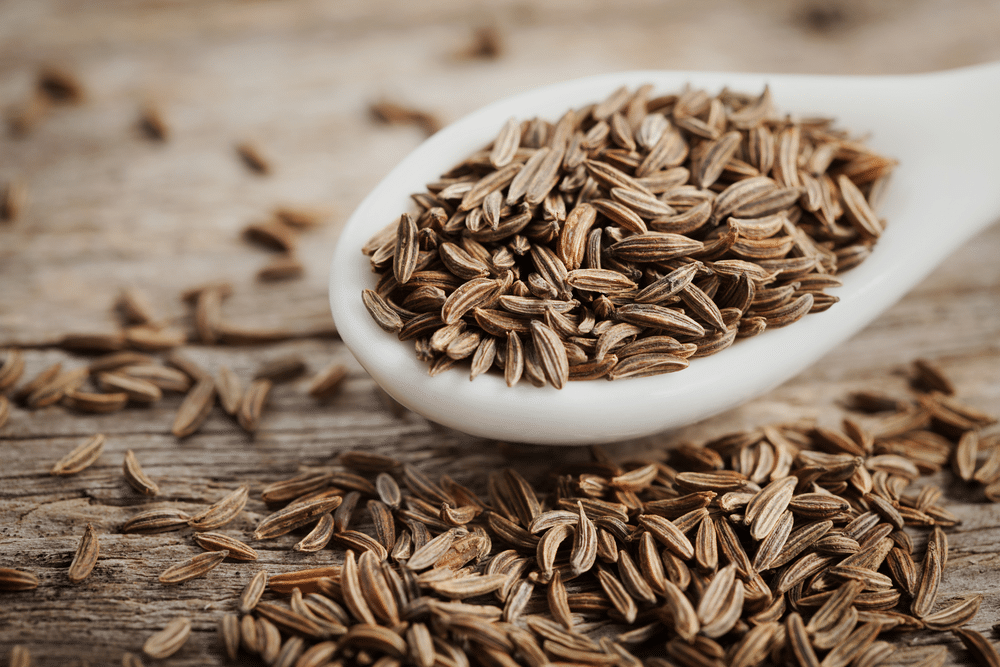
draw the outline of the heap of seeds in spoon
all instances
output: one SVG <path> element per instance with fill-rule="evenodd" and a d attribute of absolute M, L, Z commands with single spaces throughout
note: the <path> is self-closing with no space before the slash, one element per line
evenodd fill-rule
<path fill-rule="evenodd" d="M 884 226 L 873 210 L 896 161 L 879 155 L 826 119 L 794 119 L 776 114 L 768 88 L 756 97 L 725 90 L 714 97 L 696 88 L 652 98 L 650 85 L 632 91 L 622 87 L 600 103 L 569 111 L 556 121 L 508 119 L 491 146 L 476 152 L 412 198 L 418 207 L 374 236 L 363 248 L 379 278 L 362 296 L 371 315 L 382 328 L 413 344 L 434 375 L 466 359 L 472 378 L 495 367 L 511 386 L 524 377 L 533 384 L 561 387 L 569 380 L 636 377 L 682 370 L 692 358 L 717 353 L 739 339 L 793 323 L 807 313 L 824 311 L 838 300 L 824 291 L 841 283 L 836 276 L 865 260 Z"/>

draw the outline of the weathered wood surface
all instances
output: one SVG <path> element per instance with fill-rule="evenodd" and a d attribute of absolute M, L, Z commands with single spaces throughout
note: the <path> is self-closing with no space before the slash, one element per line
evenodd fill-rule
<path fill-rule="evenodd" d="M 30 185 L 31 203 L 21 220 L 0 226 L 0 346 L 41 344 L 67 332 L 112 330 L 117 324 L 110 306 L 122 286 L 141 286 L 174 324 L 187 328 L 191 314 L 178 298 L 180 290 L 209 280 L 230 279 L 237 291 L 224 307 L 228 318 L 244 324 L 320 326 L 328 321 L 325 274 L 338 224 L 392 165 L 422 139 L 418 129 L 374 126 L 365 108 L 383 96 L 430 110 L 447 122 L 507 93 L 570 77 L 631 67 L 861 73 L 915 72 L 1000 59 L 1000 11 L 990 2 L 797 3 L 679 2 L 501 2 L 478 8 L 454 0 L 359 2 L 75 2 L 71 0 L 10 0 L 0 5 L 0 101 L 5 107 L 27 96 L 39 62 L 71 66 L 88 89 L 84 105 L 57 108 L 28 137 L 0 137 L 0 183 L 18 175 Z M 313 372 L 335 359 L 351 365 L 343 394 L 326 405 L 305 396 L 306 379 L 276 388 L 257 437 L 249 438 L 218 410 L 196 436 L 179 442 L 168 433 L 180 397 L 169 396 L 153 407 L 104 416 L 80 416 L 57 406 L 31 413 L 16 407 L 0 435 L 0 565 L 31 569 L 43 582 L 35 591 L 0 595 L 0 662 L 16 643 L 30 646 L 36 665 L 64 665 L 71 658 L 112 665 L 179 613 L 195 618 L 193 637 L 170 665 L 223 664 L 213 624 L 258 567 L 280 572 L 332 561 L 331 550 L 305 555 L 288 550 L 297 536 L 261 543 L 258 563 L 227 563 L 203 579 L 168 588 L 155 580 L 166 566 L 200 551 L 186 532 L 144 537 L 118 534 L 120 525 L 138 508 L 162 502 L 194 510 L 247 480 L 255 492 L 233 534 L 244 534 L 265 511 L 259 488 L 304 466 L 324 466 L 346 448 L 384 452 L 483 489 L 486 471 L 510 464 L 535 480 L 545 476 L 537 461 L 586 457 L 585 451 L 502 448 L 430 424 L 413 414 L 394 417 L 344 347 L 335 340 L 308 339 L 261 348 L 189 347 L 190 355 L 211 370 L 226 362 L 247 382 L 261 361 L 290 351 L 305 355 Z M 914 356 L 936 357 L 954 378 L 963 396 L 976 407 L 1000 414 L 1000 225 L 969 243 L 877 322 L 785 386 L 726 415 L 681 431 L 608 448 L 619 457 L 768 422 L 804 416 L 833 424 L 846 391 L 866 387 L 903 388 L 901 370 Z M 964 522 L 949 532 L 952 548 L 941 599 L 979 591 L 987 596 L 973 627 L 987 631 L 1000 617 L 1000 508 L 943 475 L 951 508 Z M 303 235 L 304 280 L 259 286 L 253 276 L 269 256 L 239 239 L 239 229 L 280 202 L 329 206 L 333 223 Z M 63 453 L 94 431 L 108 434 L 108 445 L 97 464 L 73 478 L 54 478 L 46 471 Z M 101 532 L 101 559 L 89 580 L 71 586 L 64 573 L 87 521 Z M 477 25 L 498 24 L 506 48 L 499 60 L 471 61 L 456 58 Z M 141 499 L 122 482 L 120 461 L 131 448 L 161 487 L 160 498 Z M 172 129 L 169 142 L 144 141 L 134 125 L 144 99 L 156 99 Z M 256 138 L 276 165 L 270 177 L 253 176 L 234 158 L 235 141 Z M 56 360 L 73 367 L 85 361 L 51 349 L 27 350 L 28 376 Z M 950 645 L 950 665 L 969 660 L 955 640 L 903 635 L 900 643 L 942 641 Z"/>

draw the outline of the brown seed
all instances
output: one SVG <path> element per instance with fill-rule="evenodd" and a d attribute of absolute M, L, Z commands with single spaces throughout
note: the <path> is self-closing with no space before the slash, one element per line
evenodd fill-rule
<path fill-rule="evenodd" d="M 911 606 L 912 613 L 919 618 L 928 616 L 936 600 L 944 566 L 944 562 L 947 556 L 947 543 L 943 533 L 939 527 L 935 527 L 932 536 L 928 541 L 920 578 Z"/>
<path fill-rule="evenodd" d="M 276 282 L 296 279 L 302 277 L 305 272 L 305 267 L 299 258 L 294 253 L 284 253 L 274 257 L 266 264 L 258 270 L 257 275 L 258 280 L 265 282 Z"/>
<path fill-rule="evenodd" d="M 129 399 L 128 394 L 123 392 L 109 393 L 101 393 L 83 392 L 76 389 L 65 393 L 61 402 L 67 408 L 81 412 L 104 414 L 116 412 L 124 408 Z"/>
<path fill-rule="evenodd" d="M 180 438 L 187 437 L 195 433 L 205 421 L 214 404 L 216 388 L 215 382 L 211 376 L 205 376 L 199 380 L 188 393 L 178 409 L 172 428 L 173 436 Z"/>
<path fill-rule="evenodd" d="M 252 382 L 243 397 L 237 416 L 239 424 L 245 431 L 252 433 L 257 430 L 262 413 L 272 387 L 272 381 L 265 379 L 257 379 Z"/>
<path fill-rule="evenodd" d="M 257 618 L 256 621 L 257 642 L 260 656 L 266 665 L 273 665 L 280 653 L 282 645 L 281 633 L 275 625 L 265 618 Z"/>
<path fill-rule="evenodd" d="M 26 366 L 22 352 L 18 349 L 14 348 L 7 351 L 4 362 L 0 367 L 0 393 L 4 393 L 16 384 L 20 379 Z"/>
<path fill-rule="evenodd" d="M 979 632 L 968 628 L 959 628 L 953 630 L 954 634 L 959 638 L 977 662 L 983 667 L 1000 667 L 1000 655 L 994 645 L 990 642 Z"/>
<path fill-rule="evenodd" d="M 236 147 L 236 152 L 248 169 L 263 176 L 268 174 L 273 170 L 269 159 L 265 157 L 256 143 L 249 141 L 240 142 Z"/>
<path fill-rule="evenodd" d="M 24 398 L 27 407 L 34 410 L 55 404 L 60 401 L 63 397 L 79 388 L 87 378 L 89 371 L 85 366 L 60 373 L 46 383 L 40 386 Z"/>
<path fill-rule="evenodd" d="M 403 326 L 403 321 L 399 314 L 395 312 L 383 298 L 373 290 L 364 290 L 362 296 L 364 304 L 369 313 L 379 326 L 384 330 L 390 333 L 399 333 Z"/>
<path fill-rule="evenodd" d="M 820 663 L 817 657 L 805 628 L 801 616 L 796 612 L 794 612 L 786 618 L 786 630 L 789 642 L 800 667 L 819 667 Z"/>
<path fill-rule="evenodd" d="M 441 127 L 441 122 L 431 113 L 386 100 L 380 100 L 371 104 L 369 108 L 372 117 L 377 121 L 390 125 L 414 125 L 420 128 L 428 135 L 436 133 Z"/>
<path fill-rule="evenodd" d="M 489 157 L 490 162 L 494 168 L 499 168 L 509 164 L 514 157 L 521 140 L 521 128 L 520 124 L 516 119 L 512 117 L 505 122 L 493 144 Z"/>
<path fill-rule="evenodd" d="M 598 580 L 602 589 L 611 601 L 615 608 L 625 621 L 629 624 L 633 623 L 638 613 L 638 607 L 635 601 L 630 595 L 621 581 L 602 567 L 597 570 Z"/>
<path fill-rule="evenodd" d="M 268 573 L 264 570 L 260 570 L 255 573 L 242 592 L 239 598 L 237 607 L 241 614 L 249 614 L 256 606 L 260 600 L 268 582 Z"/>
<path fill-rule="evenodd" d="M 128 449 L 124 457 L 123 468 L 124 476 L 127 483 L 138 492 L 148 496 L 156 496 L 159 492 L 159 487 L 142 469 L 133 451 Z"/>
<path fill-rule="evenodd" d="M 924 625 L 929 629 L 940 631 L 957 629 L 973 619 L 978 612 L 983 598 L 982 593 L 968 596 L 945 608 L 923 618 Z"/>
<path fill-rule="evenodd" d="M 266 618 L 277 625 L 294 633 L 317 639 L 324 637 L 326 633 L 320 624 L 309 618 L 277 604 L 268 602 L 261 602 L 256 605 L 255 611 L 258 615 Z"/>
<path fill-rule="evenodd" d="M 297 528 L 319 520 L 321 516 L 335 510 L 341 503 L 343 499 L 339 496 L 332 496 L 288 507 L 272 514 L 261 521 L 253 535 L 256 540 L 270 539 L 285 534 Z"/>
<path fill-rule="evenodd" d="M 131 365 L 120 368 L 117 372 L 128 377 L 142 379 L 155 385 L 163 391 L 170 391 L 180 393 L 185 393 L 191 388 L 192 382 L 187 374 L 177 369 L 151 364 Z"/>
<path fill-rule="evenodd" d="M 78 583 L 89 576 L 97 562 L 99 554 L 99 540 L 92 524 L 88 523 L 67 573 L 69 580 L 73 583 Z"/>
<path fill-rule="evenodd" d="M 287 355 L 272 359 L 266 362 L 259 367 L 255 375 L 255 379 L 267 379 L 274 383 L 284 382 L 298 378 L 306 372 L 307 368 L 305 361 L 299 355 Z"/>
<path fill-rule="evenodd" d="M 213 530 L 221 527 L 233 521 L 244 508 L 249 496 L 249 484 L 242 484 L 241 486 L 190 519 L 189 525 L 197 530 Z"/>
<path fill-rule="evenodd" d="M 779 627 L 775 621 L 754 626 L 737 644 L 731 663 L 732 667 L 749 667 L 763 662 L 766 657 L 768 647 Z"/>
<path fill-rule="evenodd" d="M 0 194 L 0 221 L 13 221 L 21 217 L 28 203 L 28 186 L 24 180 L 17 178 L 13 178 L 4 187 Z"/>
<path fill-rule="evenodd" d="M 206 574 L 220 564 L 230 553 L 226 550 L 198 554 L 182 563 L 171 567 L 164 571 L 158 578 L 159 582 L 169 584 L 180 583 Z"/>
<path fill-rule="evenodd" d="M 203 548 L 209 551 L 216 551 L 227 550 L 230 552 L 229 557 L 235 560 L 248 561 L 257 560 L 258 556 L 255 550 L 239 540 L 223 534 L 215 532 L 202 532 L 194 534 L 194 540 Z"/>
<path fill-rule="evenodd" d="M 143 511 L 135 515 L 121 527 L 121 533 L 134 533 L 153 534 L 177 530 L 187 527 L 191 516 L 181 511 L 169 508 L 160 508 Z"/>
<path fill-rule="evenodd" d="M 124 329 L 124 339 L 127 346 L 140 351 L 151 352 L 168 350 L 183 345 L 187 342 L 187 336 L 185 332 L 177 329 L 159 327 L 148 325 L 135 325 Z"/>
<path fill-rule="evenodd" d="M 238 616 L 234 614 L 225 614 L 219 619 L 218 631 L 227 655 L 232 660 L 236 659 L 241 641 L 240 630 L 240 621 Z"/>
<path fill-rule="evenodd" d="M 273 591 L 283 594 L 291 593 L 294 588 L 299 588 L 305 594 L 314 592 L 319 586 L 319 581 L 326 578 L 339 579 L 341 570 L 341 566 L 328 566 L 324 567 L 294 571 L 271 576 L 268 585 Z"/>
<path fill-rule="evenodd" d="M 105 442 L 105 435 L 97 434 L 86 440 L 57 462 L 50 471 L 51 475 L 64 476 L 76 474 L 93 464 L 98 458 L 103 450 Z"/>
<path fill-rule="evenodd" d="M 304 229 L 315 227 L 321 224 L 330 216 L 332 212 L 322 207 L 317 207 L 285 204 L 274 208 L 273 212 L 275 217 L 287 224 L 295 228 Z"/>
<path fill-rule="evenodd" d="M 313 378 L 307 391 L 309 395 L 321 400 L 327 400 L 337 394 L 348 374 L 348 368 L 343 364 L 337 363 L 333 363 L 321 371 Z"/>
<path fill-rule="evenodd" d="M 43 95 L 50 101 L 56 103 L 78 104 L 84 100 L 85 92 L 82 84 L 74 73 L 62 67 L 53 65 L 46 65 L 38 72 L 36 80 L 36 88 L 39 94 Z"/>
<path fill-rule="evenodd" d="M 97 375 L 97 382 L 101 389 L 115 393 L 124 392 L 130 401 L 147 404 L 156 402 L 162 398 L 162 390 L 154 384 L 142 379 L 126 376 L 118 373 L 104 372 Z"/>
<path fill-rule="evenodd" d="M 565 347 L 557 334 L 550 328 L 534 319 L 531 324 L 532 338 L 535 348 L 539 355 L 543 370 L 548 381 L 557 389 L 561 389 L 568 379 L 569 365 Z"/>
<path fill-rule="evenodd" d="M 32 659 L 29 651 L 27 647 L 20 645 L 16 645 L 12 647 L 9 657 L 9 667 L 31 667 L 32 663 Z"/>
<path fill-rule="evenodd" d="M 316 526 L 301 540 L 293 547 L 294 550 L 304 552 L 312 552 L 321 550 L 326 546 L 333 535 L 334 525 L 333 515 L 328 513 L 321 516 Z"/>
<path fill-rule="evenodd" d="M 170 622 L 160 631 L 150 636 L 143 645 L 143 652 L 152 659 L 162 659 L 173 655 L 184 645 L 191 633 L 191 620 L 186 617 L 179 617 Z"/>
<path fill-rule="evenodd" d="M 17 569 L 0 567 L 0 591 L 17 591 L 30 590 L 38 587 L 39 581 L 35 575 Z"/>
<path fill-rule="evenodd" d="M 225 412 L 230 415 L 236 415 L 242 403 L 243 395 L 243 390 L 241 382 L 234 372 L 226 366 L 220 366 L 215 381 L 215 386 L 220 404 Z"/>

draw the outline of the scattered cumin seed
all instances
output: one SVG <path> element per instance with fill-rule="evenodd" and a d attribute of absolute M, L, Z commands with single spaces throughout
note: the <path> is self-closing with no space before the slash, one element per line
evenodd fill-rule
<path fill-rule="evenodd" d="M 103 434 L 96 434 L 83 442 L 56 463 L 49 472 L 53 475 L 62 476 L 72 475 L 82 471 L 95 462 L 103 450 L 106 438 Z"/>
<path fill-rule="evenodd" d="M 186 617 L 179 617 L 170 622 L 160 631 L 150 636 L 143 645 L 143 652 L 151 658 L 156 659 L 166 658 L 174 654 L 184 645 L 191 633 L 191 620 Z"/>
<path fill-rule="evenodd" d="M 420 128 L 428 135 L 436 133 L 441 127 L 441 122 L 432 114 L 424 111 L 387 100 L 380 100 L 371 104 L 369 108 L 370 114 L 377 121 L 389 125 L 414 125 Z"/>
<path fill-rule="evenodd" d="M 19 178 L 15 178 L 7 182 L 0 193 L 0 221 L 6 221 L 11 222 L 21 217 L 28 203 L 29 194 L 28 187 L 25 181 Z"/>
<path fill-rule="evenodd" d="M 158 579 L 161 583 L 170 584 L 180 583 L 195 578 L 203 576 L 223 562 L 229 554 L 229 550 L 220 550 L 199 554 L 179 564 L 169 568 L 159 575 Z"/>
<path fill-rule="evenodd" d="M 237 154 L 247 168 L 251 171 L 260 175 L 269 175 L 272 171 L 272 163 L 261 151 L 260 147 L 256 143 L 249 141 L 245 141 L 237 144 L 236 149 Z"/>
<path fill-rule="evenodd" d="M 138 126 L 145 136 L 151 140 L 163 142 L 169 138 L 170 132 L 170 128 L 159 107 L 151 103 L 146 103 L 139 112 Z"/>
<path fill-rule="evenodd" d="M 35 575 L 27 572 L 11 568 L 0 567 L 0 591 L 19 591 L 30 590 L 38 587 L 39 581 Z"/>
<path fill-rule="evenodd" d="M 262 415 L 263 409 L 273 385 L 269 379 L 255 379 L 244 394 L 237 416 L 238 423 L 245 431 L 252 433 L 257 430 Z"/>
<path fill-rule="evenodd" d="M 99 540 L 92 524 L 88 523 L 67 573 L 69 580 L 73 583 L 78 583 L 90 575 L 99 557 Z"/>
<path fill-rule="evenodd" d="M 305 268 L 301 261 L 293 254 L 286 253 L 275 257 L 271 260 L 257 272 L 257 278 L 262 281 L 267 282 L 274 282 L 297 279 L 303 276 L 305 272 Z"/>

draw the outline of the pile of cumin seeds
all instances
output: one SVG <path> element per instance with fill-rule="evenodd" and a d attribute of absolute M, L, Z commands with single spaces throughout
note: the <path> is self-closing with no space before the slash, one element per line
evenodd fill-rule
<path fill-rule="evenodd" d="M 495 471 L 471 484 L 487 489 L 483 496 L 445 475 L 435 480 L 407 462 L 359 451 L 341 453 L 338 468 L 307 472 L 264 488 L 262 498 L 281 509 L 263 522 L 270 525 L 334 494 L 331 543 L 344 552 L 343 564 L 271 575 L 263 591 L 263 575 L 255 577 L 231 614 L 220 621 L 221 644 L 234 661 L 241 651 L 260 654 L 268 665 L 324 665 L 540 667 L 553 664 L 712 667 L 768 664 L 809 666 L 944 665 L 948 654 L 941 632 L 954 632 L 978 664 L 998 665 L 994 645 L 969 625 L 984 597 L 974 591 L 953 600 L 938 595 L 948 562 L 947 530 L 959 521 L 943 504 L 943 490 L 920 479 L 965 459 L 968 438 L 977 440 L 969 480 L 996 485 L 1000 433 L 987 430 L 998 421 L 952 396 L 953 386 L 936 365 L 922 360 L 915 367 L 913 395 L 898 396 L 861 391 L 850 396 L 851 412 L 837 429 L 803 422 L 771 425 L 723 436 L 702 445 L 680 444 L 643 460 L 615 461 L 601 448 L 592 448 L 589 462 L 554 467 L 544 485 L 533 484 L 513 469 Z M 913 632 L 921 632 L 919 644 L 899 648 Z"/>
<path fill-rule="evenodd" d="M 654 97 L 649 85 L 633 91 L 622 88 L 596 104 L 567 112 L 554 124 L 542 119 L 508 120 L 491 145 L 469 157 L 412 198 L 418 207 L 374 236 L 363 248 L 379 278 L 374 288 L 364 291 L 364 303 L 379 326 L 411 342 L 433 375 L 466 360 L 471 378 L 495 368 L 513 386 L 524 376 L 533 384 L 561 387 L 569 380 L 636 377 L 682 370 L 692 358 L 717 353 L 739 339 L 793 323 L 806 314 L 830 308 L 838 299 L 824 290 L 841 284 L 836 275 L 864 261 L 884 227 L 874 211 L 896 161 L 879 155 L 827 119 L 794 120 L 777 114 L 768 89 L 755 96 L 724 90 L 714 97 L 696 88 Z"/>

